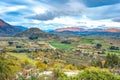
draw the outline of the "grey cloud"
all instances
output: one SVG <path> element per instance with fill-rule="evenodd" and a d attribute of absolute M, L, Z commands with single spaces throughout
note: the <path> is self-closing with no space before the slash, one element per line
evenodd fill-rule
<path fill-rule="evenodd" d="M 115 22 L 120 22 L 120 17 L 119 18 L 115 18 L 111 20 Z"/>
<path fill-rule="evenodd" d="M 48 11 L 47 11 L 43 14 L 36 14 L 38 15 L 34 14 L 36 15 L 27 16 L 26 18 L 32 19 L 43 20 L 41 21 L 51 20 L 57 17 L 66 16 L 72 16 L 76 15 L 81 14 L 85 11 L 84 8 L 85 10 L 85 6 L 81 3 L 73 1 L 71 1 L 69 2 L 64 5 L 60 4 L 62 5 L 56 6 L 51 6 L 55 8 L 54 9 L 50 9 L 50 11 L 48 7 Z"/>
<path fill-rule="evenodd" d="M 52 12 L 48 12 L 44 14 L 35 15 L 27 17 L 26 18 L 39 20 L 46 21 L 46 20 L 50 20 L 54 19 L 57 15 L 56 15 Z"/>
<path fill-rule="evenodd" d="M 52 20 L 57 17 L 70 16 L 80 15 L 80 16 L 77 17 L 80 18 L 81 18 L 81 14 L 82 15 L 85 15 L 89 18 L 94 20 L 109 19 L 120 16 L 119 11 L 120 13 L 120 4 L 109 5 L 96 7 L 86 7 L 84 3 L 83 4 L 82 0 L 69 0 L 69 1 L 63 4 L 59 4 L 53 5 L 47 4 L 52 7 L 54 8 L 49 8 L 48 6 L 48 11 L 47 11 L 43 14 L 36 14 L 28 16 L 26 18 L 39 20 L 43 21 Z M 49 1 L 51 0 L 47 0 Z"/>
<path fill-rule="evenodd" d="M 120 16 L 120 12 L 119 14 L 120 10 L 120 6 L 119 8 L 120 4 L 117 4 L 115 5 L 104 6 L 100 7 L 88 8 L 85 14 L 86 15 L 91 19 L 96 20 L 106 19 L 110 19 L 115 17 Z"/>
<path fill-rule="evenodd" d="M 55 19 L 53 18 L 64 16 L 70 16 L 78 14 L 76 13 L 81 13 L 81 11 L 75 11 L 71 10 L 68 10 L 64 11 L 49 11 L 43 14 L 40 14 L 26 17 L 26 18 L 40 20 L 45 21 Z"/>

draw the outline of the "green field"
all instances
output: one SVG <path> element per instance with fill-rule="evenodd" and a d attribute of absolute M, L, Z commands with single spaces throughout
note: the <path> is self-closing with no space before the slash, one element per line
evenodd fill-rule
<path fill-rule="evenodd" d="M 88 38 L 84 37 L 81 37 L 79 43 L 82 44 L 96 44 L 95 40 L 96 41 L 97 39 L 98 42 L 96 43 L 101 43 L 102 45 L 103 41 L 102 40 L 104 39 L 96 37 L 90 38 L 86 37 Z"/>
<path fill-rule="evenodd" d="M 50 42 L 51 45 L 57 48 L 62 49 L 68 50 L 72 48 L 73 48 L 75 47 L 71 44 L 65 44 L 58 42 Z"/>
<path fill-rule="evenodd" d="M 93 43 L 94 39 L 81 39 L 80 42 L 82 44 L 94 44 L 94 41 Z"/>

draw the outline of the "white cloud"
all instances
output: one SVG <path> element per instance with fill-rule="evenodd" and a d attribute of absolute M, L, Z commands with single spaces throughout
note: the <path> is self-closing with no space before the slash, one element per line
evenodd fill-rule
<path fill-rule="evenodd" d="M 6 12 L 15 11 L 19 11 L 17 10 L 28 8 L 26 6 L 22 5 L 13 5 L 7 4 L 4 4 L 0 5 L 0 12 L 1 14 L 5 14 Z"/>
<path fill-rule="evenodd" d="M 29 27 L 33 27 L 34 26 L 39 27 L 45 29 L 54 29 L 60 27 L 73 26 L 71 27 L 82 26 L 86 26 L 90 28 L 94 28 L 99 26 L 102 25 L 106 25 L 108 27 L 120 27 L 120 23 L 114 22 L 109 19 L 111 19 L 115 17 L 119 17 L 120 15 L 120 4 L 109 5 L 105 6 L 95 7 L 87 7 L 84 3 L 80 2 L 83 0 L 70 0 L 66 3 L 65 4 L 61 4 L 51 5 L 52 1 L 51 3 L 45 3 L 41 2 L 38 0 L 20 0 L 20 3 L 22 3 L 18 5 L 16 4 L 11 4 L 13 3 L 11 2 L 15 2 L 19 3 L 18 0 L 7 1 L 11 3 L 0 3 L 0 14 L 1 14 L 3 19 L 11 19 L 10 23 L 14 25 L 21 25 Z M 17 11 L 23 14 L 20 16 L 14 16 L 6 15 L 7 12 L 11 12 L 12 11 Z M 31 15 L 36 17 L 38 18 L 38 20 L 37 21 L 35 17 L 34 21 L 33 19 L 23 18 L 27 16 L 31 16 Z M 41 0 L 47 2 L 47 1 L 51 1 L 49 0 Z M 40 16 L 35 16 L 37 15 L 42 15 Z M 42 18 L 39 18 L 37 17 L 41 17 Z M 47 18 L 49 19 L 44 19 Z M 49 21 L 44 21 L 47 20 Z"/>
<path fill-rule="evenodd" d="M 40 14 L 45 13 L 46 9 L 44 8 L 35 7 L 37 8 L 33 8 L 33 10 L 36 14 Z"/>

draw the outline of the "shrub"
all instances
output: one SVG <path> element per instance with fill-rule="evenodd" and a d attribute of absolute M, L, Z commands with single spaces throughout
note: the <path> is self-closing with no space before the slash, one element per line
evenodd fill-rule
<path fill-rule="evenodd" d="M 86 71 L 81 72 L 76 76 L 74 80 L 99 80 L 97 79 L 102 80 L 120 80 L 120 78 L 117 76 L 113 74 L 108 71 L 99 69 L 93 69 L 95 70 L 91 69 L 87 70 L 89 69 L 84 70 Z"/>
<path fill-rule="evenodd" d="M 96 47 L 97 49 L 101 49 L 102 45 L 103 44 L 96 44 Z"/>
<path fill-rule="evenodd" d="M 104 65 L 102 64 L 102 60 L 98 59 L 99 60 L 92 60 L 91 65 L 93 66 L 102 68 Z"/>
<path fill-rule="evenodd" d="M 29 38 L 30 40 L 34 40 L 38 39 L 38 36 L 30 36 Z"/>
<path fill-rule="evenodd" d="M 17 62 L 18 61 L 13 58 L 15 57 L 10 57 L 9 54 L 7 58 L 5 58 L 0 56 L 0 80 L 14 80 L 11 78 L 14 78 L 16 73 L 17 73 L 20 68 L 19 66 L 21 65 Z"/>
<path fill-rule="evenodd" d="M 61 43 L 66 44 L 70 44 L 72 43 L 68 40 L 63 40 L 65 41 L 61 41 Z"/>
<path fill-rule="evenodd" d="M 77 64 L 76 66 L 78 70 L 82 70 L 88 67 L 86 64 Z"/>
<path fill-rule="evenodd" d="M 114 46 L 110 46 L 110 48 L 108 49 L 113 50 L 119 50 L 119 47 Z"/>
<path fill-rule="evenodd" d="M 47 69 L 47 65 L 45 64 L 41 61 L 37 61 L 35 65 L 36 65 L 37 68 L 41 71 L 46 70 Z"/>
<path fill-rule="evenodd" d="M 57 67 L 53 69 L 53 79 L 56 80 L 68 80 L 66 79 L 67 77 L 66 73 L 65 75 L 64 73 L 61 69 L 61 67 L 59 66 L 55 66 Z"/>
<path fill-rule="evenodd" d="M 65 69 L 74 70 L 74 66 L 70 64 L 68 65 L 67 66 L 66 64 Z"/>
<path fill-rule="evenodd" d="M 106 56 L 105 67 L 115 68 L 113 67 L 120 67 L 120 57 L 118 55 L 114 54 L 109 54 Z"/>
<path fill-rule="evenodd" d="M 109 71 L 101 69 L 97 69 L 95 68 L 93 69 L 86 69 L 78 74 L 77 76 L 68 76 L 61 71 L 63 70 L 57 69 L 56 69 L 53 71 L 56 76 L 54 76 L 53 80 L 120 80 L 120 77 L 109 72 Z"/>
<path fill-rule="evenodd" d="M 14 44 L 14 42 L 10 41 L 8 42 L 9 46 L 10 46 Z"/>
<path fill-rule="evenodd" d="M 18 75 L 18 78 L 15 80 L 41 80 L 40 76 L 37 74 L 33 74 L 29 75 L 29 76 L 30 77 L 22 75 Z"/>

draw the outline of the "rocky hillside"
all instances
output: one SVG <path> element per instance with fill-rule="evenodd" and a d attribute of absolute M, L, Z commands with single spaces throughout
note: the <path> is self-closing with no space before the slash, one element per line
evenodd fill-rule
<path fill-rule="evenodd" d="M 60 37 L 54 34 L 51 34 L 43 31 L 38 28 L 31 28 L 27 30 L 26 30 L 15 35 L 15 36 L 24 37 L 34 37 L 47 38 L 58 38 Z"/>
<path fill-rule="evenodd" d="M 0 20 L 0 36 L 15 35 L 13 34 L 15 34 L 22 31 L 22 30 L 18 28 L 7 23 L 1 19 Z"/>

